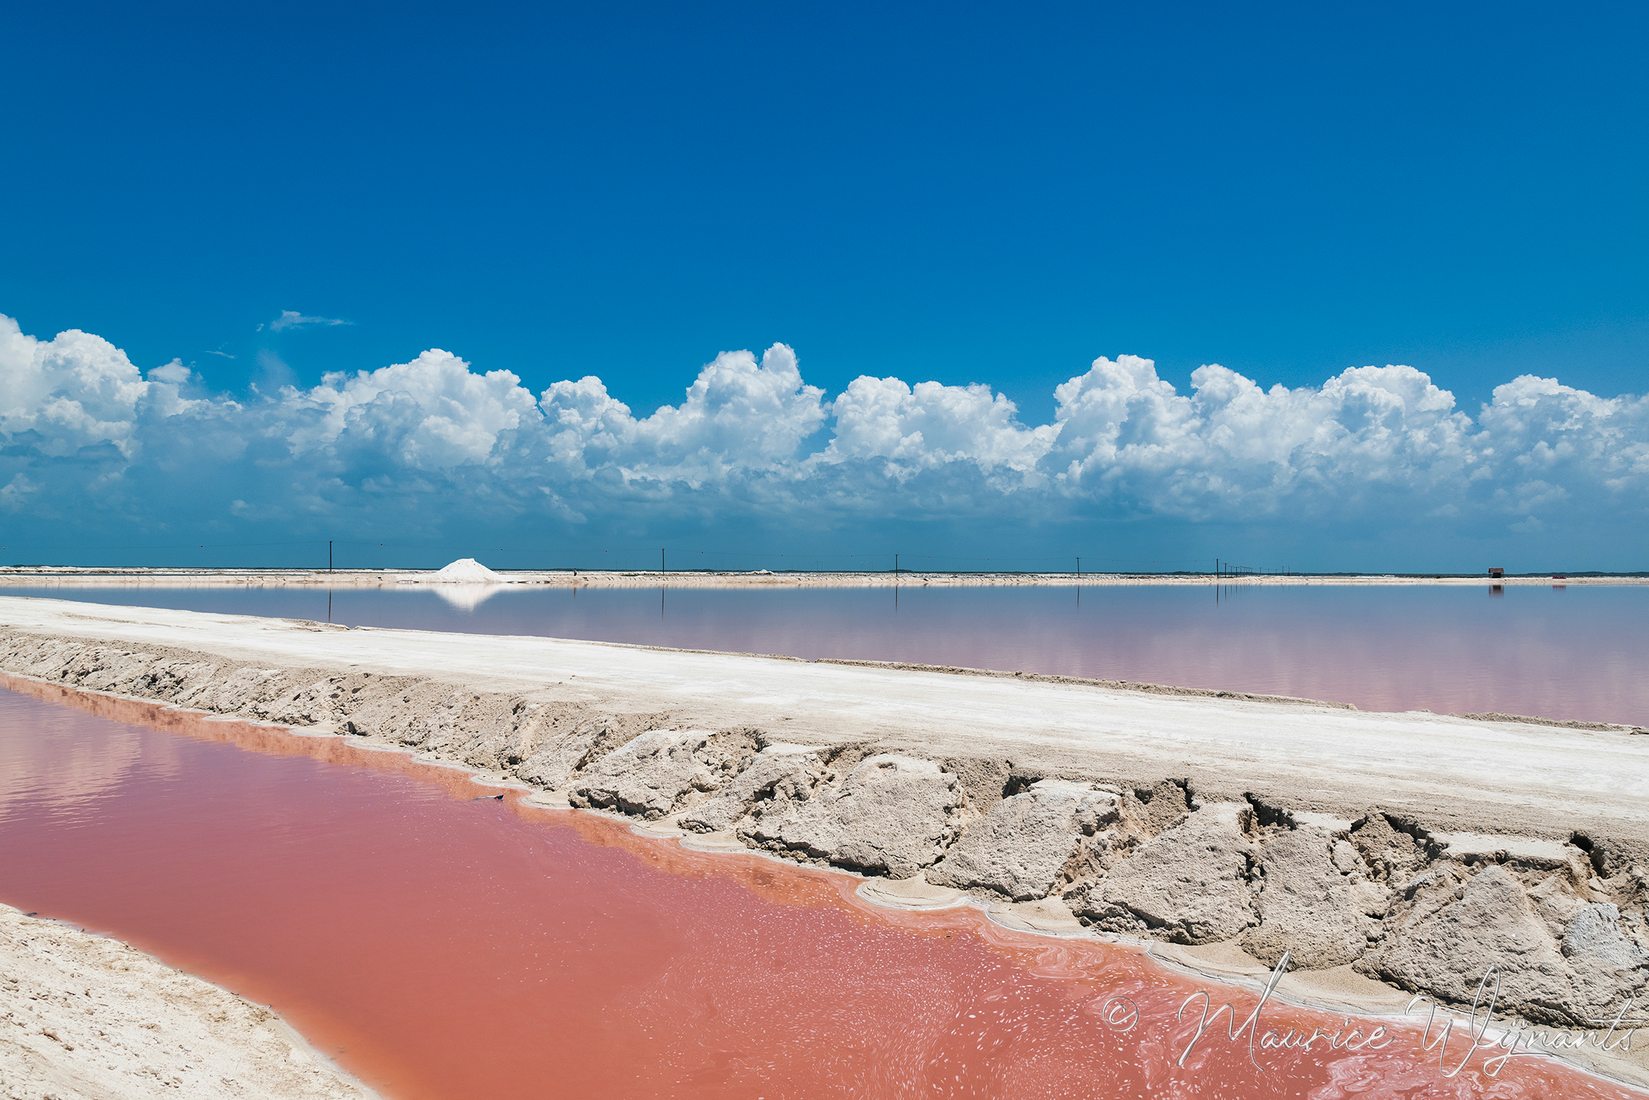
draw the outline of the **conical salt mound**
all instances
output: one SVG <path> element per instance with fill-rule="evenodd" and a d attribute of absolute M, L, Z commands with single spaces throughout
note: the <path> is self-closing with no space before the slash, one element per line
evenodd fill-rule
<path fill-rule="evenodd" d="M 429 581 L 436 583 L 504 583 L 504 577 L 471 558 L 461 558 L 448 564 L 430 576 Z"/>

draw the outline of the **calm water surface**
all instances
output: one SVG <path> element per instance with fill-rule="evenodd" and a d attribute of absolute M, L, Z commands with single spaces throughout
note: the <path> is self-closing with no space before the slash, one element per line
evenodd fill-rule
<path fill-rule="evenodd" d="M 1447 713 L 1493 712 L 1649 725 L 1649 586 L 1487 589 L 1462 587 L 1282 587 L 1237 585 L 1226 587 L 949 588 L 859 589 L 517 589 L 471 590 L 52 588 L 0 589 L 0 593 L 315 619 L 351 624 L 562 637 L 796 656 L 874 659 L 1129 680 L 1336 700 L 1378 710 L 1426 709 Z"/>
<path fill-rule="evenodd" d="M 0 692 L 0 900 L 108 933 L 277 1009 L 324 1050 L 393 1097 L 689 1096 L 839 1096 L 1285 1098 L 1383 1097 L 1622 1098 L 1639 1095 L 1538 1059 L 1518 1060 L 1491 1078 L 1476 1063 L 1449 1079 L 1406 1029 L 1381 1053 L 1265 1052 L 1210 1038 L 1175 1065 L 1189 1033 L 1173 1014 L 1199 984 L 1167 973 L 1130 948 L 1008 934 L 967 910 L 917 914 L 871 909 L 854 899 L 852 878 L 749 857 L 694 854 L 594 814 L 530 809 L 513 794 L 497 803 L 461 774 L 349 744 L 17 683 Z M 1268 1005 L 1267 1028 L 1344 1027 L 1341 1017 Z M 1133 1004 L 1138 1021 L 1122 1028 L 1107 1005 Z M 1246 1015 L 1254 996 L 1212 987 Z"/>

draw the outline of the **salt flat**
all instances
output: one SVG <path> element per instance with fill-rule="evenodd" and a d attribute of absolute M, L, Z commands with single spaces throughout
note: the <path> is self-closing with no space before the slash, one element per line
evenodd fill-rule
<path fill-rule="evenodd" d="M 1487 721 L 1423 713 L 1369 713 L 1324 704 L 1131 690 L 1097 684 L 647 648 L 605 643 L 328 626 L 308 622 L 0 597 L 0 628 L 44 635 L 199 650 L 229 659 L 281 667 L 315 667 L 431 677 L 480 690 L 510 691 L 668 711 L 679 721 L 714 727 L 752 725 L 821 744 L 874 740 L 931 757 L 1003 756 L 1021 765 L 1156 782 L 1165 776 L 1188 778 L 1202 797 L 1235 799 L 1249 792 L 1297 808 L 1353 818 L 1375 807 L 1416 817 L 1439 829 L 1566 839 L 1576 829 L 1633 842 L 1649 838 L 1649 739 L 1621 730 L 1594 730 L 1516 721 Z"/>

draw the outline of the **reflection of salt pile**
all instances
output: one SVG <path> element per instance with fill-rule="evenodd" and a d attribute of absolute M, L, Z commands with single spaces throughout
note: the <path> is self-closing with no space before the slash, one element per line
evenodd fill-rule
<path fill-rule="evenodd" d="M 497 593 L 501 586 L 483 583 L 455 583 L 436 586 L 432 591 L 440 600 L 452 607 L 466 612 L 475 610 L 479 605 Z"/>
<path fill-rule="evenodd" d="M 486 567 L 473 558 L 461 558 L 450 563 L 428 577 L 430 583 L 494 584 L 505 583 L 501 575 Z"/>
<path fill-rule="evenodd" d="M 472 611 L 507 583 L 502 576 L 471 558 L 461 558 L 432 573 L 406 575 L 403 580 L 410 583 L 434 585 L 435 594 L 447 604 L 464 611 Z"/>

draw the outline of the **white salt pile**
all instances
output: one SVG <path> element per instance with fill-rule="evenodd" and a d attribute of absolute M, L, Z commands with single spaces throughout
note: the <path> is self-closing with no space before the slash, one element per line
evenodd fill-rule
<path fill-rule="evenodd" d="M 498 584 L 506 582 L 504 577 L 471 558 L 461 558 L 450 563 L 428 577 L 430 583 L 469 583 Z"/>

